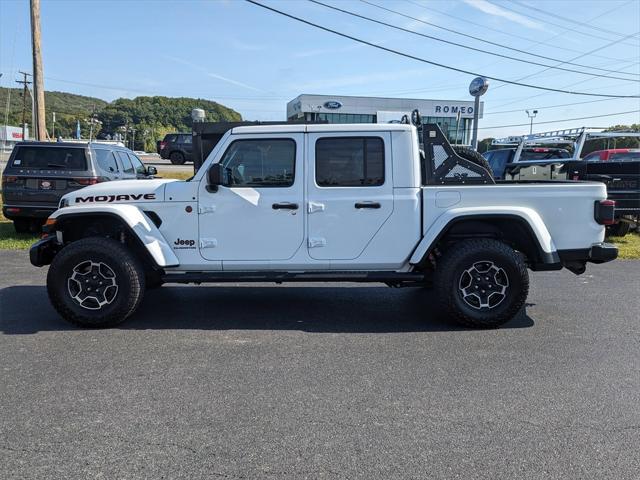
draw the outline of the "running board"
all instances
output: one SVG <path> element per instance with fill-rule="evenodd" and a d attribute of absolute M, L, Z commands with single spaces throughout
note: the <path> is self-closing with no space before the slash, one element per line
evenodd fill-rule
<path fill-rule="evenodd" d="M 422 282 L 426 280 L 424 274 L 412 272 L 405 273 L 391 272 L 366 272 L 350 271 L 320 272 L 290 272 L 272 271 L 266 272 L 229 271 L 225 272 L 196 272 L 164 274 L 161 278 L 164 283 L 213 283 L 236 282 L 274 282 L 278 283 L 287 282 L 368 282 L 390 283 Z"/>

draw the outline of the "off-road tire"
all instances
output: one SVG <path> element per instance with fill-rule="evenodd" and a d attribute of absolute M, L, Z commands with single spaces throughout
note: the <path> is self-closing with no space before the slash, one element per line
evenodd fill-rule
<path fill-rule="evenodd" d="M 466 326 L 477 328 L 495 328 L 511 320 L 525 304 L 529 288 L 528 272 L 522 256 L 507 245 L 497 240 L 483 238 L 463 240 L 452 245 L 437 262 L 434 283 L 437 296 L 445 312 L 459 323 Z M 492 283 L 485 286 L 494 288 L 508 285 L 502 294 L 492 292 L 488 297 L 487 306 L 483 307 L 481 298 L 473 295 L 465 295 L 464 292 L 473 291 L 477 286 L 469 271 L 477 272 L 476 268 L 482 270 L 490 264 L 493 266 L 485 278 L 476 277 L 480 282 L 489 277 L 488 283 L 495 279 L 499 285 Z M 502 298 L 496 305 L 488 306 L 490 302 L 495 302 Z M 479 306 L 472 306 L 469 301 L 478 302 Z M 484 292 L 481 282 L 478 293 Z M 466 287 L 469 277 L 472 283 Z M 463 283 L 466 288 L 462 289 Z"/>
<path fill-rule="evenodd" d="M 185 157 L 182 153 L 178 151 L 173 151 L 169 156 L 169 158 L 172 164 L 177 165 L 182 165 L 186 162 Z"/>
<path fill-rule="evenodd" d="M 607 235 L 611 236 L 622 237 L 628 234 L 631 226 L 629 222 L 620 221 L 616 224 L 612 225 L 606 227 L 606 231 Z"/>
<path fill-rule="evenodd" d="M 87 237 L 72 243 L 61 250 L 55 257 L 49 269 L 47 277 L 47 291 L 52 304 L 57 311 L 64 319 L 77 326 L 93 328 L 112 327 L 122 322 L 136 310 L 142 300 L 145 289 L 145 273 L 140 263 L 130 250 L 115 240 L 99 237 Z M 109 290 L 109 297 L 103 287 L 101 299 L 112 299 L 107 303 L 92 310 L 73 299 L 72 292 L 77 285 L 82 285 L 77 279 L 73 279 L 75 271 L 78 275 L 78 266 L 88 263 L 107 266 L 114 276 L 110 279 L 116 287 L 116 293 L 112 295 L 113 290 Z M 97 303 L 90 299 L 88 305 Z"/>
<path fill-rule="evenodd" d="M 28 233 L 30 232 L 31 224 L 30 220 L 27 218 L 17 218 L 13 220 L 13 222 L 14 228 L 17 233 Z"/>
<path fill-rule="evenodd" d="M 452 147 L 457 154 L 464 159 L 468 160 L 477 165 L 484 168 L 489 174 L 493 179 L 493 172 L 490 165 L 486 159 L 486 158 L 476 151 L 467 147 L 456 145 L 452 145 Z"/>

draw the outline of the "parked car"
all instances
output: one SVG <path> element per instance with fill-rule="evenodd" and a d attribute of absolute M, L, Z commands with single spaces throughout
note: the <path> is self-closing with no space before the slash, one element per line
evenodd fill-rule
<path fill-rule="evenodd" d="M 537 165 L 544 166 L 548 165 L 550 160 L 571 158 L 571 154 L 568 150 L 560 148 L 546 148 L 536 147 L 534 148 L 523 148 L 521 155 L 518 161 L 514 163 L 514 158 L 517 148 L 505 148 L 487 151 L 483 155 L 487 160 L 491 166 L 493 174 L 496 179 L 517 179 L 530 180 L 537 179 L 550 180 L 549 175 L 549 170 L 541 168 L 538 173 Z"/>
<path fill-rule="evenodd" d="M 590 180 L 603 182 L 607 185 L 608 198 L 615 201 L 615 224 L 608 227 L 608 233 L 617 236 L 623 236 L 627 234 L 632 226 L 637 226 L 640 222 L 640 149 L 612 149 L 596 151 L 585 156 L 582 160 L 566 164 L 568 178 L 575 180 Z"/>
<path fill-rule="evenodd" d="M 170 160 L 173 165 L 181 165 L 188 161 L 192 161 L 193 150 L 192 135 L 191 133 L 173 133 L 165 135 L 162 141 L 157 142 L 157 149 L 161 158 Z"/>
<path fill-rule="evenodd" d="M 588 262 L 601 263 L 616 259 L 617 247 L 604 243 L 605 225 L 613 220 L 613 202 L 607 201 L 605 185 L 597 182 L 548 181 L 496 183 L 478 153 L 469 149 L 453 149 L 435 123 L 422 128 L 424 154 L 421 158 L 416 127 L 402 124 L 302 125 L 237 127 L 227 132 L 192 179 L 185 181 L 157 179 L 146 182 L 113 182 L 66 194 L 43 228 L 48 235 L 30 248 L 30 261 L 35 266 L 50 265 L 46 282 L 51 303 L 62 317 L 75 324 L 90 327 L 116 326 L 136 311 L 148 287 L 167 283 L 238 282 L 380 282 L 392 287 L 433 287 L 443 310 L 463 324 L 481 328 L 496 327 L 512 319 L 525 305 L 529 284 L 528 269 L 546 271 L 566 269 L 581 275 Z"/>
<path fill-rule="evenodd" d="M 39 231 L 40 227 L 46 218 L 57 209 L 61 197 L 69 192 L 98 183 L 115 180 L 152 178 L 156 171 L 155 167 L 145 167 L 138 157 L 130 150 L 115 144 L 63 142 L 19 142 L 12 151 L 2 176 L 3 215 L 12 221 L 17 232 Z"/>

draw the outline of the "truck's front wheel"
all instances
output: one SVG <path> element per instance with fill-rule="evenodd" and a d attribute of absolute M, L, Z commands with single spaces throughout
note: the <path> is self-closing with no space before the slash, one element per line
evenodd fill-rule
<path fill-rule="evenodd" d="M 62 249 L 53 260 L 47 276 L 47 288 L 50 299 L 54 307 L 63 318 L 74 324 L 85 327 L 110 327 L 120 323 L 135 311 L 142 299 L 145 288 L 145 274 L 137 259 L 125 246 L 112 239 L 97 237 L 89 237 L 77 241 Z"/>
<path fill-rule="evenodd" d="M 521 255 L 502 242 L 491 239 L 469 239 L 458 243 L 449 248 L 437 262 L 435 285 L 439 299 L 446 311 L 460 323 L 470 327 L 491 328 L 498 327 L 513 318 L 524 305 L 528 294 L 529 284 L 528 271 Z"/>

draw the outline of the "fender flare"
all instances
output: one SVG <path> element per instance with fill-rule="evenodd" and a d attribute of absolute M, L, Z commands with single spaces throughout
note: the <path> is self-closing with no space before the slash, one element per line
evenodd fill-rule
<path fill-rule="evenodd" d="M 85 206 L 71 206 L 56 210 L 49 218 L 55 219 L 57 223 L 67 219 L 85 216 L 105 215 L 116 218 L 124 224 L 132 235 L 136 237 L 158 267 L 165 268 L 179 265 L 179 260 L 162 234 L 150 218 L 145 215 L 141 209 L 133 205 L 119 204 L 117 205 L 102 205 L 93 207 Z"/>
<path fill-rule="evenodd" d="M 496 207 L 475 207 L 453 208 L 439 216 L 427 230 L 412 255 L 409 262 L 414 265 L 420 263 L 424 257 L 448 231 L 454 224 L 468 220 L 476 220 L 509 219 L 522 222 L 526 226 L 536 243 L 540 264 L 560 264 L 560 259 L 555 244 L 543 220 L 535 210 L 525 207 L 510 207 L 498 206 Z"/>

